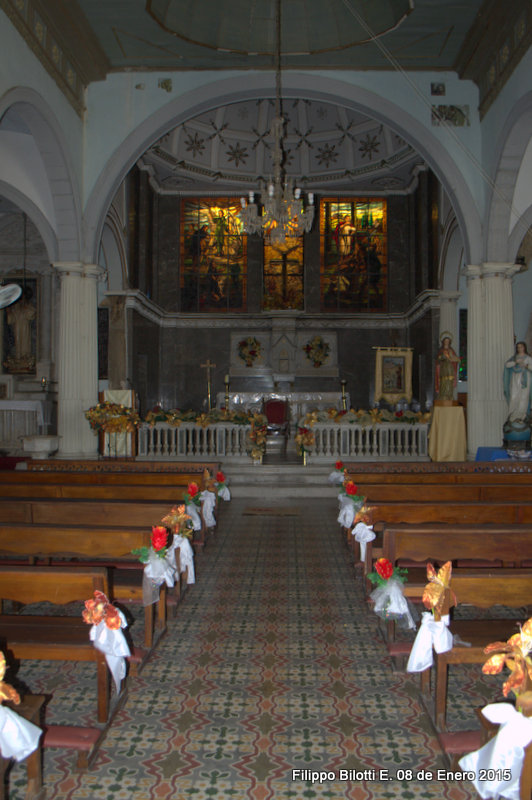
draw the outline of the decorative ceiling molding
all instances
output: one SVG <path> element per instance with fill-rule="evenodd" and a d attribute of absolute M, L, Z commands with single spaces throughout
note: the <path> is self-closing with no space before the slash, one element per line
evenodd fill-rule
<path fill-rule="evenodd" d="M 138 290 L 115 292 L 105 292 L 105 298 L 124 297 L 126 308 L 134 311 L 144 318 L 161 328 L 176 329 L 247 329 L 251 326 L 257 329 L 267 329 L 274 328 L 276 322 L 282 317 L 284 324 L 294 323 L 294 329 L 321 329 L 325 330 L 344 329 L 354 330 L 359 329 L 387 330 L 399 328 L 405 330 L 432 310 L 440 307 L 440 291 L 428 290 L 420 294 L 405 313 L 365 313 L 345 315 L 338 314 L 279 312 L 275 313 L 263 312 L 259 314 L 251 313 L 225 314 L 182 314 L 167 312 Z"/>
<path fill-rule="evenodd" d="M 0 0 L 0 6 L 79 115 L 84 112 L 84 89 L 90 82 L 104 79 L 110 67 L 108 59 L 83 14 L 75 2 L 68 0 Z"/>
<path fill-rule="evenodd" d="M 528 0 L 514 0 L 510 3 L 504 3 L 499 0 L 485 0 L 477 15 L 476 19 L 461 47 L 455 66 L 460 78 L 473 80 L 479 86 L 480 96 L 479 111 L 481 119 L 493 103 L 518 64 L 532 44 L 532 3 Z"/>

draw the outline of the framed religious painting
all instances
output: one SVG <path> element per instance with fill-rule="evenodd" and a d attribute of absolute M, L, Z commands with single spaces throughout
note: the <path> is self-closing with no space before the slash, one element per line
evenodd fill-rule
<path fill-rule="evenodd" d="M 183 312 L 202 312 L 246 311 L 247 267 L 247 240 L 239 214 L 241 207 L 239 198 L 184 198 L 182 202 L 180 248 L 180 307 Z"/>
<path fill-rule="evenodd" d="M 382 312 L 387 310 L 388 261 L 387 256 L 387 203 L 385 199 L 356 197 L 326 197 L 320 201 L 320 255 L 321 267 L 320 286 L 322 310 L 328 312 Z"/>
<path fill-rule="evenodd" d="M 412 399 L 412 370 L 413 348 L 388 348 L 376 347 L 375 392 L 374 401 L 383 400 L 392 405 L 404 399 L 409 403 Z"/>

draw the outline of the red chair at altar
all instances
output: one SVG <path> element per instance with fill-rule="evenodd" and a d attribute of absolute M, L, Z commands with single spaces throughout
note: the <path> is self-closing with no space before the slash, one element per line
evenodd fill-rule
<path fill-rule="evenodd" d="M 288 400 L 274 398 L 263 400 L 263 413 L 267 419 L 267 426 L 266 449 L 286 453 L 287 441 L 289 437 L 290 429 L 289 419 L 290 411 Z M 271 444 L 271 448 L 267 447 Z"/>

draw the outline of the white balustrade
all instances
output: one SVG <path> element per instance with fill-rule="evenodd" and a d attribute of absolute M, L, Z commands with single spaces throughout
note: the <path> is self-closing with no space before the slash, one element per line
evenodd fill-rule
<path fill-rule="evenodd" d="M 383 423 L 373 426 L 362 426 L 355 424 L 342 424 L 326 423 L 316 423 L 311 427 L 315 437 L 315 446 L 309 455 L 312 462 L 329 462 L 335 458 L 359 458 L 363 460 L 428 460 L 428 423 L 405 424 L 399 423 Z"/>
<path fill-rule="evenodd" d="M 138 445 L 138 458 L 149 460 L 170 460 L 174 459 L 195 460 L 204 460 L 216 457 L 230 458 L 245 461 L 249 460 L 247 450 L 251 426 L 220 422 L 203 427 L 191 422 L 182 423 L 178 426 L 173 426 L 166 423 L 158 422 L 153 426 L 143 425 L 139 428 Z"/>

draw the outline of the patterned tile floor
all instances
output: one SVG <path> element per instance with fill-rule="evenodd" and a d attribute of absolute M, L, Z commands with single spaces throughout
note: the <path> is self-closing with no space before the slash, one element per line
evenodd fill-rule
<path fill-rule="evenodd" d="M 206 800 L 213 798 L 223 800 L 300 800 L 346 798 L 354 800 L 421 799 L 469 800 L 477 796 L 469 783 L 419 779 L 423 772 L 446 768 L 431 723 L 418 698 L 416 678 L 392 671 L 374 614 L 368 611 L 336 521 L 337 501 L 297 499 L 298 516 L 249 516 L 242 513 L 251 503 L 236 499 L 221 508 L 218 529 L 197 561 L 197 583 L 188 592 L 169 631 L 139 678 L 130 678 L 127 703 L 114 720 L 93 766 L 87 773 L 76 773 L 73 755 L 63 750 L 45 751 L 45 779 L 48 800 Z M 47 714 L 49 722 L 78 724 L 92 720 L 94 693 L 91 665 L 44 663 L 24 663 L 17 677 L 35 692 L 54 692 Z M 452 672 L 453 701 L 448 713 L 451 728 L 466 728 L 474 724 L 474 708 L 492 698 L 498 687 L 475 667 Z M 25 792 L 25 769 L 17 764 L 11 773 L 11 800 L 22 800 Z"/>

